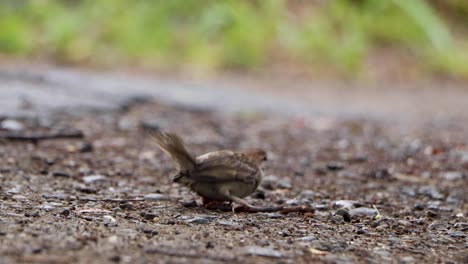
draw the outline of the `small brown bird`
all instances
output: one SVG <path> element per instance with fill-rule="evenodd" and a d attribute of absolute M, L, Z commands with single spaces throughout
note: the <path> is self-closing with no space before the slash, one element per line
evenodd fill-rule
<path fill-rule="evenodd" d="M 259 149 L 255 149 L 242 153 L 225 150 L 210 152 L 195 158 L 188 152 L 182 139 L 177 135 L 173 133 L 163 132 L 152 132 L 153 136 L 161 150 L 168 154 L 175 161 L 178 172 L 173 179 L 173 181 L 183 184 L 201 196 L 202 196 L 204 204 L 214 201 L 232 201 L 247 207 L 254 208 L 248 202 L 242 199 L 255 191 L 259 185 L 263 176 L 261 165 L 267 158 L 265 151 Z M 233 206 L 233 211 L 238 207 Z"/>

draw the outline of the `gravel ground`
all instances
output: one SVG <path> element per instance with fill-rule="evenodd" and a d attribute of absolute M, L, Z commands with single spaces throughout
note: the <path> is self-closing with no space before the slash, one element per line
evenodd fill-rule
<path fill-rule="evenodd" d="M 348 263 L 352 262 L 381 263 L 468 263 L 468 203 L 468 123 L 456 120 L 412 126 L 363 119 L 322 117 L 300 118 L 264 114 L 246 111 L 235 114 L 217 113 L 206 109 L 135 100 L 122 105 L 118 111 L 87 111 L 75 116 L 62 111 L 39 118 L 1 117 L 0 166 L 0 263 L 216 263 L 221 262 L 244 263 Z M 169 179 L 174 172 L 174 164 L 153 145 L 143 132 L 142 126 L 175 131 L 184 138 L 193 154 L 228 148 L 239 150 L 251 147 L 262 147 L 268 152 L 269 160 L 265 165 L 266 176 L 260 189 L 247 199 L 254 205 L 306 205 L 315 207 L 315 213 L 261 213 L 249 214 L 208 210 L 200 206 L 200 199 L 184 187 L 171 183 Z M 84 132 L 84 138 L 11 141 L 6 135 L 54 134 L 77 130 Z"/>

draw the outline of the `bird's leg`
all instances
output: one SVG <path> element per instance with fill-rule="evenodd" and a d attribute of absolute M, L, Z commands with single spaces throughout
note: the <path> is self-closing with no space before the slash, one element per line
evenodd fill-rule
<path fill-rule="evenodd" d="M 232 211 L 235 212 L 237 208 L 243 207 L 243 206 L 247 207 L 251 209 L 256 208 L 243 199 L 240 198 L 232 195 L 229 195 L 229 198 L 234 202 L 238 204 L 236 205 L 235 203 L 232 207 Z"/>

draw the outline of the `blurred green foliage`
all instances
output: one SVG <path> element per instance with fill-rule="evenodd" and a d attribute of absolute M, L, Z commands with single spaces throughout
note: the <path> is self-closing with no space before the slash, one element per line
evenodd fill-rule
<path fill-rule="evenodd" d="M 403 51 L 415 57 L 424 69 L 460 77 L 468 77 L 468 44 L 463 34 L 454 40 L 449 25 L 437 9 L 442 9 L 449 15 L 456 12 L 459 18 L 456 23 L 467 23 L 468 6 L 465 0 L 433 1 L 415 0 L 345 0 L 323 1 L 271 0 L 132 0 L 1 0 L 0 5 L 0 53 L 26 57 L 40 56 L 64 63 L 88 63 L 108 65 L 119 63 L 144 65 L 149 67 L 166 68 L 190 67 L 196 70 L 227 69 L 254 69 L 269 63 L 276 59 L 284 59 L 317 68 L 331 66 L 345 74 L 359 74 L 365 71 L 364 64 L 371 53 L 387 48 Z"/>

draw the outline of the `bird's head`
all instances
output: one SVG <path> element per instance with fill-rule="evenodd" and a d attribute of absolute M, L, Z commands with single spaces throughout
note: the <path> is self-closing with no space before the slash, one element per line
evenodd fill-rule
<path fill-rule="evenodd" d="M 247 150 L 246 154 L 251 160 L 258 164 L 260 164 L 265 161 L 267 160 L 267 155 L 265 151 L 261 149 L 252 149 L 248 151 Z"/>

